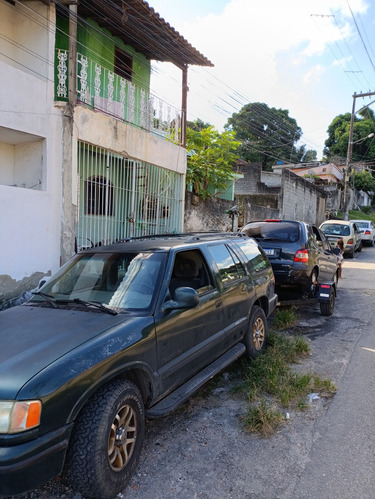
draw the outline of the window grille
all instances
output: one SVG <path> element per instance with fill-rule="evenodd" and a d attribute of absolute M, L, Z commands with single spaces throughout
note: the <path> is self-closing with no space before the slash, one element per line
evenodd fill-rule
<path fill-rule="evenodd" d="M 183 228 L 183 206 L 184 176 L 175 172 L 150 164 L 121 156 L 105 149 L 85 143 L 79 141 L 78 154 L 78 191 L 79 195 L 78 212 L 77 246 L 78 250 L 89 247 L 112 243 L 124 238 L 154 234 L 173 233 L 181 232 Z"/>

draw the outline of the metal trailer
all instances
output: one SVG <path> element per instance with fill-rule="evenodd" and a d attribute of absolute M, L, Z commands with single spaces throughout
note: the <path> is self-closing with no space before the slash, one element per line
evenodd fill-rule
<path fill-rule="evenodd" d="M 314 290 L 313 294 L 307 298 L 296 298 L 289 300 L 282 300 L 277 303 L 277 306 L 300 305 L 305 305 L 311 303 L 315 303 L 319 302 L 320 306 L 321 315 L 326 316 L 331 316 L 334 310 L 335 302 L 337 291 L 335 282 L 327 282 L 325 283 L 318 283 Z"/>

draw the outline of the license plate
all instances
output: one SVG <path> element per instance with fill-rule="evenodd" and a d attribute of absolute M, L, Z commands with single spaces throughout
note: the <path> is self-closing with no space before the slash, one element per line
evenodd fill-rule
<path fill-rule="evenodd" d="M 264 251 L 266 255 L 273 256 L 275 253 L 274 249 L 264 249 Z"/>

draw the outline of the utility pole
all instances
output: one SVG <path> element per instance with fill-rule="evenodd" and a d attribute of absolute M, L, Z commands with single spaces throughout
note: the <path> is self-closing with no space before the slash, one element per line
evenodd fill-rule
<path fill-rule="evenodd" d="M 353 100 L 351 116 L 349 134 L 346 163 L 344 182 L 344 220 L 348 220 L 349 204 L 348 188 L 350 178 L 351 168 L 351 162 L 353 142 L 353 129 L 355 110 L 355 105 L 356 93 L 353 94 Z"/>
<path fill-rule="evenodd" d="M 344 221 L 349 219 L 348 211 L 349 213 L 349 193 L 348 193 L 351 171 L 351 165 L 353 145 L 353 130 L 355 111 L 355 99 L 359 97 L 364 97 L 371 96 L 375 95 L 375 92 L 370 92 L 366 93 L 362 93 L 358 94 L 354 93 L 350 124 L 348 145 L 347 152 L 346 164 L 344 180 Z"/>
<path fill-rule="evenodd" d="M 184 63 L 182 70 L 182 103 L 181 110 L 182 114 L 181 121 L 181 145 L 186 148 L 186 139 L 187 117 L 187 104 L 188 82 L 188 65 Z"/>
<path fill-rule="evenodd" d="M 72 1 L 69 6 L 69 64 L 68 85 L 68 89 L 69 103 L 74 107 L 77 102 L 77 23 L 77 1 Z"/>

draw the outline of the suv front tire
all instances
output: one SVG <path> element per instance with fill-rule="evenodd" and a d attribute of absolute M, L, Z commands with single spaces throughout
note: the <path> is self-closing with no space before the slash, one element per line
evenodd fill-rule
<path fill-rule="evenodd" d="M 118 493 L 123 490 L 130 479 L 138 462 L 143 443 L 145 423 L 143 400 L 137 387 L 129 381 L 124 380 L 113 382 L 101 387 L 97 393 L 92 397 L 83 409 L 76 422 L 67 456 L 65 473 L 67 480 L 87 498 L 115 498 Z"/>

